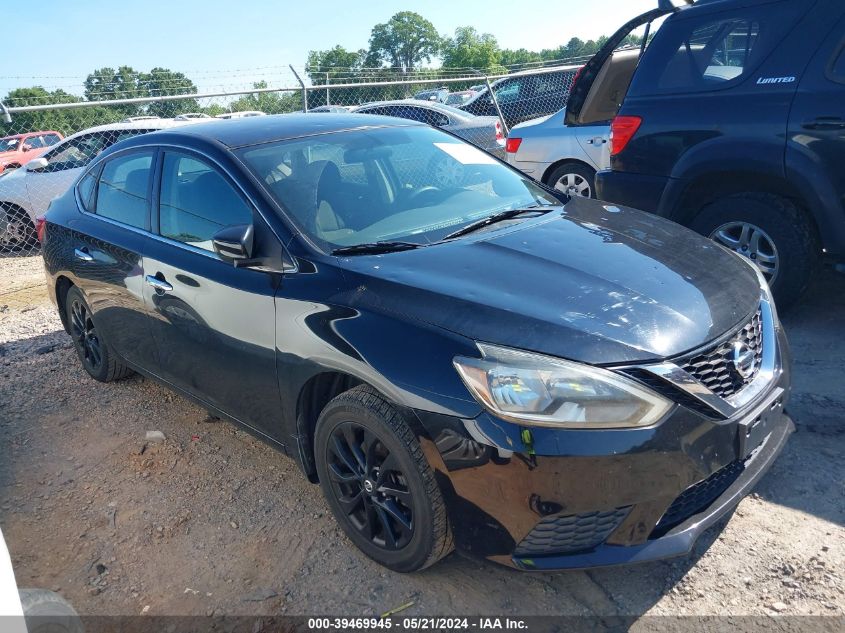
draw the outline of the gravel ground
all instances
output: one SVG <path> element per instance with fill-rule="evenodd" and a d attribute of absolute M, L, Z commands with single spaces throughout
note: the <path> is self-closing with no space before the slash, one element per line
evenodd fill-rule
<path fill-rule="evenodd" d="M 455 554 L 423 573 L 399 576 L 376 565 L 355 550 L 335 524 L 317 486 L 307 483 L 293 462 L 229 424 L 209 420 L 204 411 L 158 385 L 137 376 L 108 386 L 94 382 L 83 372 L 44 289 L 40 257 L 0 259 L 0 520 L 20 585 L 58 590 L 83 615 L 180 614 L 306 614 L 373 615 L 413 602 L 402 614 L 622 615 L 661 614 L 845 614 L 845 468 L 842 461 L 844 438 L 845 277 L 829 272 L 818 282 L 808 299 L 785 319 L 795 354 L 795 393 L 789 409 L 799 428 L 773 469 L 730 518 L 704 535 L 688 558 L 609 570 L 530 575 Z M 162 443 L 144 442 L 146 430 L 159 430 L 168 438 Z"/>

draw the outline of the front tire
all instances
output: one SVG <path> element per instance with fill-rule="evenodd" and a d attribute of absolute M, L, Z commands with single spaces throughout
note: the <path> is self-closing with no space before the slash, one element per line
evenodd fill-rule
<path fill-rule="evenodd" d="M 814 226 L 804 211 L 788 198 L 769 193 L 747 192 L 720 198 L 704 207 L 691 223 L 691 228 L 753 261 L 761 270 L 769 283 L 777 305 L 785 308 L 797 301 L 804 293 L 821 263 L 821 244 Z"/>
<path fill-rule="evenodd" d="M 51 591 L 40 589 L 20 589 L 19 596 L 24 614 L 27 631 L 31 633 L 85 633 L 79 616 L 71 605 L 59 595 Z"/>
<path fill-rule="evenodd" d="M 412 572 L 430 566 L 448 554 L 454 548 L 443 498 L 417 440 L 397 410 L 374 390 L 366 386 L 359 386 L 337 396 L 323 410 L 318 420 L 315 436 L 315 459 L 321 487 L 338 523 L 355 545 L 376 562 L 397 572 Z"/>
<path fill-rule="evenodd" d="M 584 164 L 573 162 L 567 162 L 557 167 L 546 179 L 545 184 L 568 195 L 592 198 L 596 197 L 595 179 L 596 171 Z"/>
<path fill-rule="evenodd" d="M 119 360 L 95 326 L 91 310 L 81 291 L 75 286 L 69 289 L 65 301 L 66 317 L 75 350 L 86 372 L 93 378 L 101 382 L 110 382 L 127 377 L 133 372 Z"/>

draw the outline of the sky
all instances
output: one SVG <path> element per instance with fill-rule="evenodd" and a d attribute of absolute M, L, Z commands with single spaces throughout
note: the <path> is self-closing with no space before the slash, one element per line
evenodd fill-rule
<path fill-rule="evenodd" d="M 0 60 L 0 97 L 17 87 L 41 85 L 49 89 L 60 87 L 74 94 L 81 94 L 83 78 L 97 67 L 128 65 L 141 72 L 159 66 L 186 73 L 202 91 L 246 87 L 263 78 L 272 86 L 291 85 L 294 79 L 287 65 L 303 68 L 309 51 L 331 48 L 337 44 L 353 50 L 367 47 L 371 28 L 401 10 L 415 11 L 432 22 L 441 34 L 452 34 L 457 26 L 473 26 L 480 32 L 493 33 L 502 48 L 552 49 L 574 37 L 586 40 L 610 34 L 632 17 L 657 6 L 657 0 L 560 0 L 549 2 L 528 2 L 488 0 L 421 1 L 351 0 L 147 0 L 143 3 L 120 0 L 43 0 L 4 3 L 2 15 L 5 26 L 20 25 L 23 33 L 36 31 L 53 35 L 28 42 L 20 39 Z"/>

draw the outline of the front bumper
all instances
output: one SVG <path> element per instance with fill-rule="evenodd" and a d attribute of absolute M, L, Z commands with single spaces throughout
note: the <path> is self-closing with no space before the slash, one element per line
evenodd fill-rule
<path fill-rule="evenodd" d="M 552 570 L 609 566 L 661 559 L 687 554 L 701 534 L 738 504 L 762 477 L 778 456 L 795 427 L 784 411 L 789 393 L 788 364 L 784 365 L 764 395 L 733 419 L 713 419 L 679 405 L 665 421 L 651 428 L 594 431 L 534 428 L 527 430 L 484 413 L 472 421 L 416 412 L 426 432 L 419 439 L 444 493 L 457 546 L 469 553 L 524 570 Z M 763 417 L 765 425 L 755 424 Z"/>

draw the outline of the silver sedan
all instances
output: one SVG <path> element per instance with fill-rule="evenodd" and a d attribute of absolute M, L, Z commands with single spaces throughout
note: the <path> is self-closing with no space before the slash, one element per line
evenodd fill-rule
<path fill-rule="evenodd" d="M 595 175 L 597 170 L 608 168 L 610 160 L 609 147 L 609 124 L 570 127 L 564 124 L 565 108 L 554 114 L 522 123 L 511 129 L 507 141 L 507 162 L 533 178 L 566 193 L 588 197 L 595 197 Z"/>

